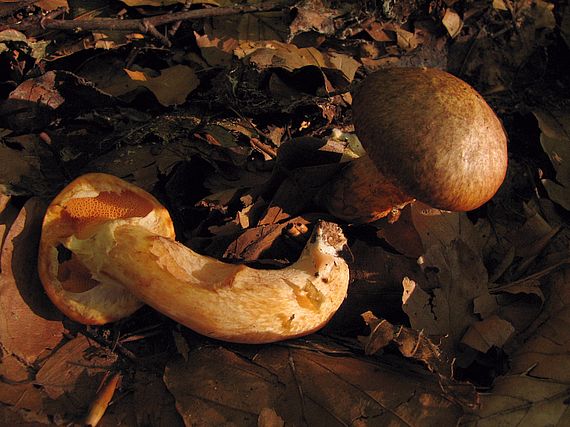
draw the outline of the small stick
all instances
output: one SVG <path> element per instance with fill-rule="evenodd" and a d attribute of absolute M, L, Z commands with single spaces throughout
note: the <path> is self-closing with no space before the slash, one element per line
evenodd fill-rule
<path fill-rule="evenodd" d="M 94 400 L 91 404 L 87 415 L 84 420 L 84 425 L 94 427 L 97 425 L 105 413 L 108 406 L 113 396 L 121 378 L 121 373 L 115 373 L 107 382 L 108 375 L 105 376 Z"/>
<path fill-rule="evenodd" d="M 169 24 L 179 21 L 200 19 L 214 17 L 277 10 L 283 7 L 275 2 L 269 1 L 253 5 L 247 5 L 230 7 L 207 8 L 195 10 L 182 11 L 174 13 L 154 16 L 149 18 L 137 19 L 97 18 L 87 20 L 62 20 L 45 17 L 39 21 L 42 28 L 47 29 L 62 30 L 85 31 L 109 30 L 118 31 L 134 31 L 149 30 L 149 24 L 155 27 L 162 25 Z M 8 28 L 24 31 L 31 28 L 30 23 L 23 22 L 21 23 L 8 26 L 4 25 L 0 26 L 0 30 Z"/>

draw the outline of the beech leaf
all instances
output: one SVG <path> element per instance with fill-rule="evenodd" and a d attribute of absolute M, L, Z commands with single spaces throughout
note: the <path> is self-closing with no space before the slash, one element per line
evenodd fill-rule
<path fill-rule="evenodd" d="M 487 272 L 480 257 L 462 239 L 454 239 L 448 245 L 432 246 L 421 259 L 420 263 L 426 276 L 421 288 L 409 279 L 404 279 L 403 284 L 404 288 L 403 309 L 407 314 L 414 329 L 423 330 L 429 335 L 448 335 L 453 343 L 457 343 L 470 325 L 479 320 L 474 311 L 474 303 L 475 299 L 488 294 L 487 283 Z"/>
<path fill-rule="evenodd" d="M 491 391 L 481 396 L 481 409 L 464 419 L 464 425 L 477 426 L 523 426 L 568 425 L 570 421 L 570 413 L 568 409 L 570 374 L 570 289 L 570 268 L 566 268 L 550 275 L 550 295 L 544 305 L 542 312 L 527 330 L 524 337 L 519 338 L 520 344 L 511 355 L 511 369 L 508 375 L 497 377 Z"/>
<path fill-rule="evenodd" d="M 397 372 L 393 369 L 354 357 L 331 356 L 317 352 L 279 346 L 261 346 L 251 358 L 217 346 L 206 346 L 192 350 L 186 363 L 180 358 L 168 364 L 165 373 L 165 383 L 177 402 L 177 408 L 187 425 L 224 425 L 257 426 L 260 419 L 267 419 L 268 408 L 288 425 L 323 425 L 330 426 L 357 425 L 362 426 L 395 425 L 417 426 L 430 425 L 453 425 L 462 410 L 445 396 L 434 381 L 406 371 Z"/>

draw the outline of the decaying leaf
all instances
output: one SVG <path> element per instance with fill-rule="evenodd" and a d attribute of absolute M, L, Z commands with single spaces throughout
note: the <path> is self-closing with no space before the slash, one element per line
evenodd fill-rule
<path fill-rule="evenodd" d="M 451 37 L 454 38 L 460 33 L 463 26 L 463 22 L 461 18 L 458 13 L 448 7 L 442 19 L 442 23 L 445 27 Z"/>
<path fill-rule="evenodd" d="M 538 121 L 541 132 L 540 141 L 544 150 L 548 155 L 556 171 L 556 181 L 543 179 L 543 183 L 551 199 L 567 210 L 570 210 L 570 113 L 566 111 L 553 112 L 551 111 L 542 110 L 533 112 Z"/>
<path fill-rule="evenodd" d="M 447 376 L 451 375 L 450 368 L 444 359 L 438 345 L 429 339 L 423 332 L 402 326 L 397 326 L 392 324 L 386 320 L 377 318 L 372 312 L 365 312 L 362 316 L 366 324 L 370 327 L 371 331 L 370 335 L 361 339 L 364 345 L 366 354 L 374 354 L 385 348 L 388 344 L 395 344 L 402 355 L 424 363 L 431 372 L 438 372 Z"/>
<path fill-rule="evenodd" d="M 37 256 L 42 220 L 46 205 L 38 199 L 32 198 L 24 206 L 10 228 L 0 253 L 0 342 L 5 352 L 15 355 L 21 360 L 31 364 L 44 357 L 61 341 L 63 333 L 62 317 L 45 295 L 37 273 Z"/>
<path fill-rule="evenodd" d="M 472 324 L 465 334 L 461 339 L 461 343 L 470 347 L 482 353 L 485 353 L 493 346 L 501 349 L 514 332 L 514 328 L 509 322 L 494 315 L 481 321 Z"/>
<path fill-rule="evenodd" d="M 110 352 L 103 349 L 83 336 L 69 340 L 60 347 L 45 360 L 34 376 L 28 369 L 29 376 L 15 384 L 0 380 L 0 402 L 9 406 L 11 410 L 24 415 L 27 420 L 46 424 L 53 423 L 54 418 L 63 423 L 79 422 L 85 415 L 89 405 L 96 394 L 97 388 L 104 374 L 116 362 L 116 357 Z M 0 366 L 4 379 L 15 380 L 16 367 L 4 357 Z M 6 362 L 8 362 L 8 372 L 3 370 Z"/>
<path fill-rule="evenodd" d="M 488 223 L 482 221 L 475 226 L 464 212 L 449 212 L 431 208 L 420 202 L 414 202 L 411 207 L 411 219 L 414 227 L 423 243 L 424 251 L 426 251 L 432 246 L 448 245 L 455 239 L 460 238 L 476 253 L 480 254 L 487 241 L 490 227 Z"/>
<path fill-rule="evenodd" d="M 291 72 L 307 66 L 314 66 L 320 69 L 327 69 L 339 71 L 347 82 L 352 81 L 360 63 L 348 55 L 333 52 L 331 53 L 323 52 L 315 48 L 299 48 L 294 45 L 275 42 L 261 42 L 257 43 L 240 43 L 240 48 L 236 51 L 237 57 L 246 57 L 247 60 L 261 69 L 274 68 L 281 68 Z"/>
<path fill-rule="evenodd" d="M 182 420 L 175 406 L 175 401 L 172 395 L 168 390 L 162 378 L 162 375 L 158 375 L 153 372 L 147 372 L 144 368 L 136 371 L 134 382 L 134 406 L 136 413 L 136 420 L 139 425 L 174 427 L 180 427 L 184 425 Z"/>
<path fill-rule="evenodd" d="M 187 97 L 199 84 L 199 80 L 192 68 L 185 65 L 174 65 L 174 66 L 161 70 L 158 76 L 152 76 L 149 72 L 140 71 L 124 70 L 129 78 L 123 78 L 121 82 L 116 83 L 104 90 L 112 95 L 119 96 L 129 93 L 139 87 L 144 87 L 150 90 L 161 104 L 165 106 L 175 105 L 184 103 Z"/>
<path fill-rule="evenodd" d="M 510 373 L 506 376 L 498 377 L 490 393 L 481 396 L 481 409 L 466 419 L 466 425 L 479 426 L 508 426 L 565 425 L 570 422 L 570 414 L 568 410 L 570 361 L 570 330 L 568 326 L 570 319 L 570 269 L 565 269 L 552 275 L 550 281 L 550 296 L 545 304 L 543 312 L 535 321 L 526 334 L 529 338 L 518 347 L 512 356 Z"/>
<path fill-rule="evenodd" d="M 211 21 L 206 23 L 204 30 L 210 39 L 219 39 L 224 40 L 233 39 L 243 41 L 253 41 L 268 40 L 283 41 L 287 38 L 288 30 L 281 11 L 270 12 L 261 12 L 253 14 L 243 14 L 215 17 Z M 233 3 L 227 2 L 229 6 L 233 6 Z"/>
<path fill-rule="evenodd" d="M 179 3 L 184 3 L 184 0 L 122 0 L 125 4 L 132 7 L 143 6 L 151 6 L 155 7 L 170 6 Z M 201 3 L 200 1 L 196 3 Z"/>
<path fill-rule="evenodd" d="M 432 246 L 421 259 L 421 263 L 425 276 L 422 287 L 408 279 L 404 281 L 405 291 L 403 308 L 410 319 L 413 329 L 424 330 L 427 335 L 448 335 L 451 343 L 457 344 L 469 326 L 479 320 L 474 311 L 474 300 L 488 293 L 487 271 L 484 266 L 480 257 L 462 239 L 454 239 L 448 245 Z"/>
<path fill-rule="evenodd" d="M 168 364 L 165 374 L 165 381 L 169 390 L 176 398 L 178 410 L 187 425 L 213 425 L 234 424 L 242 426 L 257 426 L 260 415 L 270 409 L 288 425 L 317 425 L 338 426 L 355 424 L 362 426 L 391 425 L 417 426 L 438 424 L 445 425 L 453 424 L 461 409 L 446 398 L 436 384 L 417 375 L 375 364 L 370 361 L 353 357 L 331 356 L 306 350 L 275 346 L 262 347 L 250 358 L 220 347 L 205 346 L 190 353 L 188 362 L 177 360 Z"/>
<path fill-rule="evenodd" d="M 295 17 L 289 25 L 290 39 L 302 33 L 316 32 L 322 35 L 332 35 L 335 31 L 334 19 L 339 12 L 327 6 L 322 0 L 304 0 L 299 2 L 295 6 Z"/>

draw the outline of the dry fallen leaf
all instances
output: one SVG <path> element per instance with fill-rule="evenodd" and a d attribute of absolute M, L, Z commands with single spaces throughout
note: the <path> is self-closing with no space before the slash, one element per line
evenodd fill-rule
<path fill-rule="evenodd" d="M 448 7 L 442 19 L 442 23 L 445 27 L 452 38 L 455 38 L 461 31 L 463 27 L 463 22 L 461 18 L 458 13 Z"/>
<path fill-rule="evenodd" d="M 570 321 L 570 268 L 551 274 L 550 283 L 550 295 L 544 306 L 544 310 L 525 334 L 527 337 L 511 356 L 511 369 L 508 375 L 497 377 L 490 393 L 481 396 L 481 409 L 466 417 L 464 425 L 475 426 L 537 426 L 556 425 L 561 426 L 570 424 L 570 412 L 567 407 L 570 396 L 570 329 L 567 325 Z"/>
<path fill-rule="evenodd" d="M 493 315 L 483 320 L 475 323 L 470 327 L 462 338 L 461 343 L 470 347 L 482 353 L 486 353 L 490 348 L 494 346 L 501 349 L 503 346 L 515 331 L 511 323 L 494 315 Z"/>
<path fill-rule="evenodd" d="M 314 66 L 320 69 L 339 71 L 346 82 L 351 82 L 354 78 L 356 71 L 359 67 L 360 63 L 350 56 L 335 52 L 324 52 L 312 47 L 304 48 L 300 48 L 292 44 L 281 43 L 272 41 L 274 42 L 252 42 L 240 43 L 240 48 L 236 50 L 236 55 L 240 58 L 245 58 L 250 63 L 261 69 L 274 68 L 281 68 L 288 71 L 294 71 L 307 66 Z"/>
<path fill-rule="evenodd" d="M 144 87 L 150 90 L 161 104 L 165 106 L 169 106 L 181 104 L 185 102 L 186 98 L 199 84 L 199 80 L 192 68 L 185 65 L 180 64 L 161 70 L 159 76 L 153 77 L 149 70 L 141 71 L 125 70 L 127 77 L 121 78 L 111 86 L 102 89 L 113 96 L 120 96 L 131 92 L 139 87 Z"/>
<path fill-rule="evenodd" d="M 168 364 L 165 374 L 165 381 L 169 390 L 175 397 L 178 410 L 187 425 L 212 426 L 230 424 L 245 426 L 257 426 L 260 415 L 270 409 L 288 425 L 365 426 L 392 425 L 423 426 L 428 425 L 453 425 L 462 411 L 458 406 L 448 400 L 434 383 L 410 372 L 400 371 L 359 358 L 342 356 L 330 356 L 316 352 L 278 346 L 259 347 L 251 359 L 220 347 L 205 346 L 190 352 L 188 362 L 179 359 Z"/>
<path fill-rule="evenodd" d="M 556 172 L 556 181 L 544 179 L 543 183 L 551 199 L 567 210 L 570 210 L 570 112 L 566 111 L 561 111 L 555 112 L 543 110 L 533 112 L 538 121 L 541 132 L 540 141 L 543 148 L 549 157 Z"/>
<path fill-rule="evenodd" d="M 10 228 L 0 254 L 0 342 L 3 352 L 17 356 L 21 361 L 32 364 L 44 357 L 61 341 L 64 329 L 61 321 L 63 317 L 50 302 L 45 294 L 37 273 L 37 254 L 41 229 L 41 223 L 46 205 L 37 198 L 31 198 L 24 206 Z"/>
<path fill-rule="evenodd" d="M 479 320 L 474 311 L 474 300 L 479 297 L 488 294 L 487 272 L 480 257 L 462 239 L 455 239 L 448 244 L 437 246 L 432 246 L 421 259 L 421 264 L 425 277 L 422 281 L 422 288 L 417 283 L 410 280 L 403 280 L 404 287 L 403 308 L 409 318 L 413 329 L 424 330 L 427 335 L 448 335 L 452 344 L 457 344 L 469 326 Z"/>

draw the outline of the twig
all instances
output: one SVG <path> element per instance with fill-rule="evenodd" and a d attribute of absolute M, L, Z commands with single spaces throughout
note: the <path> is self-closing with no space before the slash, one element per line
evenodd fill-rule
<path fill-rule="evenodd" d="M 17 2 L 0 4 L 0 18 L 11 15 L 18 10 L 26 7 L 31 5 L 38 0 L 23 0 Z"/>
<path fill-rule="evenodd" d="M 108 30 L 117 31 L 151 31 L 152 26 L 156 27 L 161 25 L 170 24 L 179 21 L 200 19 L 221 16 L 279 10 L 282 6 L 277 2 L 273 1 L 269 1 L 254 5 L 248 5 L 229 7 L 208 8 L 195 10 L 184 11 L 168 14 L 159 15 L 149 18 L 137 19 L 96 18 L 88 20 L 58 20 L 45 17 L 38 22 L 43 29 L 82 31 Z M 21 22 L 23 23 L 8 26 L 4 25 L 0 26 L 0 30 L 8 28 L 23 31 L 31 28 L 30 22 Z"/>
<path fill-rule="evenodd" d="M 175 36 L 175 35 L 183 21 L 179 20 L 175 22 L 174 22 L 168 32 L 168 36 L 171 37 Z M 192 5 L 193 4 L 193 0 L 186 0 L 181 10 L 182 11 L 188 11 Z"/>

